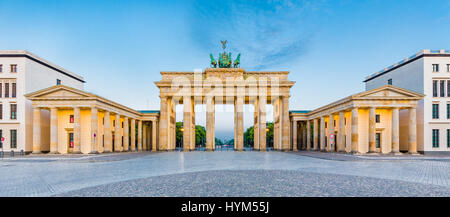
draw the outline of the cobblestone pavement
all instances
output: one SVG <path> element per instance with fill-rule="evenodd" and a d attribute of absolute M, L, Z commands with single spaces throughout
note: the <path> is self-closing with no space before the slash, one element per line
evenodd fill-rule
<path fill-rule="evenodd" d="M 220 171 L 208 171 L 187 173 L 146 178 L 101 185 L 68 192 L 57 196 L 80 196 L 84 197 L 107 196 L 126 196 L 130 197 L 157 196 L 207 197 L 212 196 L 220 197 L 249 196 L 255 197 L 274 196 L 314 197 L 359 196 L 364 197 L 385 196 L 389 197 L 404 196 L 439 196 L 450 197 L 450 187 L 445 187 L 393 180 L 343 175 L 334 175 L 296 171 L 266 170 L 222 170 Z"/>
<path fill-rule="evenodd" d="M 271 191 L 270 196 L 309 195 L 316 191 L 318 196 L 336 195 L 349 189 L 333 184 L 334 188 L 326 185 L 335 177 L 343 177 L 339 182 L 334 183 L 345 182 L 371 189 L 372 194 L 361 193 L 361 196 L 369 195 L 373 196 L 386 195 L 417 196 L 407 192 L 415 192 L 422 196 L 448 195 L 448 188 L 450 188 L 450 161 L 432 158 L 410 157 L 399 159 L 394 157 L 384 158 L 371 158 L 348 155 L 353 160 L 342 160 L 343 156 L 338 159 L 320 157 L 306 156 L 295 153 L 273 152 L 192 152 L 130 153 L 72 157 L 28 157 L 0 160 L 0 196 L 49 196 L 62 194 L 78 190 L 95 186 L 109 188 L 114 183 L 133 186 L 140 183 L 139 179 L 148 179 L 157 183 L 163 180 L 176 179 L 184 180 L 186 184 L 197 180 L 198 186 L 205 185 L 209 180 L 200 178 L 209 176 L 199 172 L 211 172 L 213 177 L 230 176 L 229 179 L 241 180 L 238 177 L 254 177 L 249 174 L 255 173 L 255 177 L 240 181 L 242 187 L 236 186 L 230 194 L 239 196 L 241 191 L 248 192 L 243 188 L 250 183 L 267 177 L 278 180 L 286 185 L 307 180 L 308 174 L 314 174 L 318 181 L 315 189 L 296 192 L 282 191 L 278 193 Z M 178 195 L 170 192 L 177 188 L 176 183 L 165 186 L 173 189 L 152 192 L 137 195 L 162 195 L 183 196 L 183 191 Z M 409 186 L 389 193 L 391 186 L 396 185 Z M 290 191 L 297 189 L 306 189 L 298 185 L 294 185 Z M 123 192 L 123 196 L 136 194 L 132 192 Z M 416 189 L 430 189 L 427 193 Z M 227 192 L 226 186 L 219 188 Z M 349 190 L 348 196 L 355 195 Z M 240 173 L 239 171 L 247 171 L 250 173 Z M 110 195 L 105 192 L 99 195 Z M 257 188 L 250 188 L 260 192 Z M 224 175 L 218 176 L 222 171 Z M 152 187 L 147 190 L 152 191 Z"/>

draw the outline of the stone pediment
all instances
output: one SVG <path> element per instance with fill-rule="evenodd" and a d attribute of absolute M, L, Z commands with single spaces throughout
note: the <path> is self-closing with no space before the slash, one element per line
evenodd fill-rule
<path fill-rule="evenodd" d="M 60 85 L 56 86 L 55 86 L 35 92 L 25 95 L 28 98 L 33 98 L 50 99 L 55 98 L 59 99 L 64 98 L 83 98 L 92 97 L 90 94 L 80 90 L 65 86 Z"/>
<path fill-rule="evenodd" d="M 387 99 L 392 98 L 422 98 L 424 95 L 415 92 L 389 85 L 385 85 L 385 86 L 371 90 L 360 93 L 352 96 L 352 98 L 363 99 L 368 98 L 366 99 L 375 98 L 383 98 Z"/>

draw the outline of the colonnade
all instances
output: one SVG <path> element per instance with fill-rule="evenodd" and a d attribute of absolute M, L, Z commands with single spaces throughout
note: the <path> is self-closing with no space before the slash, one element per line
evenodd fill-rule
<path fill-rule="evenodd" d="M 234 147 L 236 151 L 244 151 L 244 141 L 243 137 L 244 131 L 244 126 L 243 122 L 244 118 L 244 104 L 252 104 L 254 108 L 254 150 L 266 151 L 266 107 L 268 101 L 274 105 L 274 150 L 289 150 L 290 133 L 289 112 L 289 97 L 285 96 L 275 97 L 271 99 L 263 95 L 251 97 L 238 96 L 234 96 L 232 103 L 234 104 Z M 174 150 L 176 141 L 175 134 L 175 101 L 173 96 L 161 96 L 161 104 L 159 128 L 160 134 L 159 150 Z M 177 97 L 177 100 L 183 103 L 183 151 L 188 151 L 195 150 L 195 105 L 196 99 L 192 96 Z M 202 98 L 206 106 L 206 151 L 212 151 L 215 149 L 215 111 L 216 97 L 212 96 L 207 96 Z"/>
<path fill-rule="evenodd" d="M 396 154 L 400 153 L 400 115 L 399 117 L 400 109 L 404 109 L 408 111 L 408 140 L 407 151 L 411 154 L 417 154 L 417 150 L 416 107 L 409 107 L 405 108 L 395 107 L 380 107 L 373 106 L 369 107 L 354 107 L 344 110 L 335 110 L 328 113 L 324 112 L 305 118 L 305 120 L 291 120 L 293 137 L 292 138 L 291 150 L 305 150 L 356 153 L 392 153 Z M 388 139 L 384 140 L 378 138 L 379 143 L 386 142 L 386 146 L 380 145 L 377 148 L 377 136 L 380 137 L 383 133 Z M 376 113 L 378 109 L 381 111 L 382 115 Z"/>
<path fill-rule="evenodd" d="M 43 141 L 45 134 L 40 131 L 44 128 L 41 118 L 42 110 L 50 110 L 49 143 L 49 153 L 100 153 L 115 152 L 144 151 L 157 150 L 157 120 L 149 121 L 141 120 L 118 112 L 101 109 L 101 111 L 96 107 L 88 107 L 76 106 L 71 108 L 63 107 L 33 107 L 33 136 L 32 153 L 40 153 L 47 150 L 43 150 Z M 103 120 L 99 120 L 99 113 L 103 116 Z"/>

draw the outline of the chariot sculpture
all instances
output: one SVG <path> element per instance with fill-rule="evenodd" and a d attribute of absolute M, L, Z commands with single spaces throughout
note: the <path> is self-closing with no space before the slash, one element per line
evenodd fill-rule
<path fill-rule="evenodd" d="M 225 50 L 227 41 L 225 40 L 226 41 L 221 41 L 224 52 L 223 53 L 219 53 L 218 60 L 218 61 L 215 60 L 212 54 L 210 54 L 210 67 L 215 68 L 219 67 L 220 68 L 236 68 L 240 67 L 240 52 L 237 57 L 233 62 L 232 59 L 232 55 L 230 51 L 230 53 L 226 53 Z"/>

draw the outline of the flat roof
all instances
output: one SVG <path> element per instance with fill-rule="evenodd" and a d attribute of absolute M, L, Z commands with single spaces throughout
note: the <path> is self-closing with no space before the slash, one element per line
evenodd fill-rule
<path fill-rule="evenodd" d="M 366 82 L 389 72 L 405 65 L 415 61 L 423 57 L 438 56 L 436 57 L 443 56 L 449 56 L 450 58 L 450 50 L 433 50 L 425 49 L 427 50 L 422 50 L 413 55 L 395 63 L 377 72 L 366 77 L 364 81 L 362 82 Z"/>
<path fill-rule="evenodd" d="M 84 79 L 83 77 L 63 68 L 44 59 L 28 51 L 24 50 L 0 50 L 0 57 L 24 57 L 34 61 L 45 66 L 63 74 L 82 82 L 85 83 Z"/>
<path fill-rule="evenodd" d="M 145 113 L 160 113 L 160 110 L 137 110 L 138 112 Z"/>
<path fill-rule="evenodd" d="M 290 110 L 289 113 L 308 113 L 312 111 L 313 110 Z"/>

